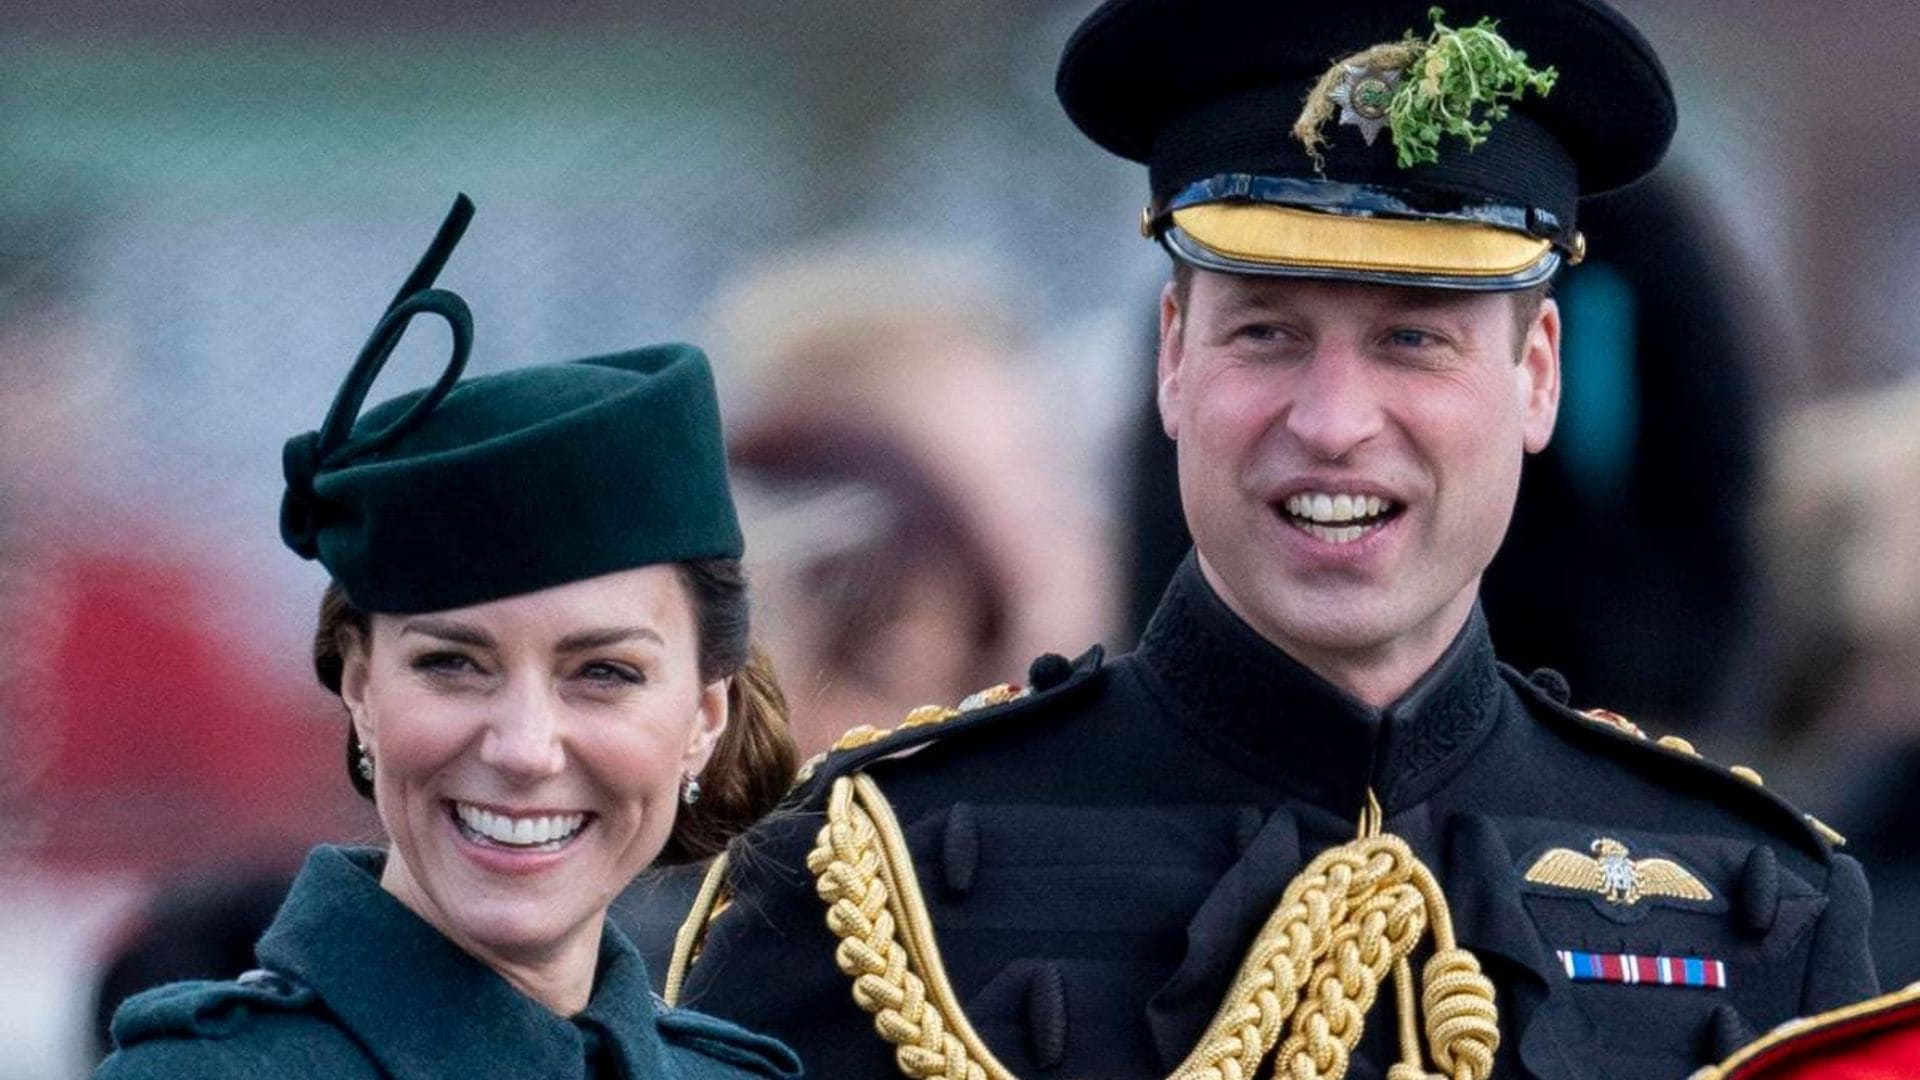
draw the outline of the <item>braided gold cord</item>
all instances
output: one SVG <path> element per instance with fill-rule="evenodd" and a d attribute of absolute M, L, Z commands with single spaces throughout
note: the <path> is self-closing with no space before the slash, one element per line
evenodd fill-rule
<path fill-rule="evenodd" d="M 1399 837 L 1380 833 L 1377 805 L 1362 818 L 1362 837 L 1320 853 L 1291 881 L 1245 959 L 1215 1017 L 1170 1080 L 1251 1080 L 1275 1045 L 1274 1076 L 1280 1080 L 1337 1080 L 1344 1075 L 1387 972 L 1394 972 L 1400 1012 L 1402 1060 L 1390 1069 L 1390 1080 L 1488 1080 L 1500 1038 L 1493 989 L 1470 952 L 1456 947 L 1447 904 L 1435 878 Z M 910 1080 L 1015 1080 L 971 1028 L 947 979 L 903 836 L 883 796 L 869 777 L 857 775 L 836 780 L 830 796 L 827 822 L 807 860 L 838 943 L 835 962 L 853 981 L 853 1000 L 873 1017 L 876 1031 L 895 1048 L 896 1063 Z M 1441 1072 L 1429 1074 L 1422 1064 L 1408 956 L 1431 927 L 1437 952 L 1423 971 L 1426 1043 Z"/>
<path fill-rule="evenodd" d="M 873 1016 L 876 1031 L 896 1048 L 895 1059 L 903 1074 L 916 1080 L 1016 1080 L 991 1054 L 958 1007 L 937 952 L 902 836 L 874 782 L 862 775 L 837 779 L 829 797 L 828 820 L 806 862 L 828 907 L 827 926 L 840 939 L 835 963 L 854 980 L 853 997 L 859 1006 Z"/>
<path fill-rule="evenodd" d="M 707 928 L 726 906 L 724 885 L 728 863 L 727 855 L 723 852 L 710 863 L 688 914 L 677 931 L 662 994 L 663 998 L 672 1006 L 679 1003 L 685 977 L 703 945 Z"/>
<path fill-rule="evenodd" d="M 1291 1032 L 1276 1057 L 1276 1075 L 1303 1080 L 1344 1076 L 1350 1053 L 1362 1034 L 1364 1019 L 1389 968 L 1413 949 L 1427 926 L 1418 890 L 1401 882 L 1372 895 L 1335 931 L 1330 950 L 1317 963 L 1309 983 L 1317 991 L 1301 1002 L 1291 1022 Z"/>

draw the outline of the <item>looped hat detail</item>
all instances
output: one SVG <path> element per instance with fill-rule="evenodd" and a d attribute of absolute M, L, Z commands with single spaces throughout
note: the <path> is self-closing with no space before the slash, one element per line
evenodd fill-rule
<path fill-rule="evenodd" d="M 284 543 L 303 559 L 319 558 L 318 532 L 323 511 L 315 504 L 314 480 L 324 464 L 339 464 L 335 453 L 343 450 L 368 393 L 414 315 L 430 311 L 447 319 L 455 337 L 453 355 L 429 396 L 376 440 L 382 446 L 418 422 L 449 391 L 465 369 L 472 342 L 472 315 L 463 300 L 451 292 L 429 289 L 469 226 L 475 207 L 466 194 L 459 194 L 428 248 L 391 302 L 350 369 L 319 431 L 294 436 L 283 448 L 283 472 L 287 485 L 281 507 L 281 532 Z M 378 446 L 358 448 L 370 452 Z"/>
<path fill-rule="evenodd" d="M 473 340 L 472 314 L 459 295 L 431 286 L 473 215 L 472 203 L 462 196 L 359 353 L 319 429 L 292 437 L 283 450 L 282 538 L 296 554 L 322 562 L 360 610 L 395 614 L 451 609 L 644 565 L 741 554 L 743 546 L 728 487 L 717 403 L 706 356 L 690 345 L 660 345 L 611 356 L 525 368 L 462 381 Z M 446 319 L 454 337 L 451 357 L 433 385 L 362 411 L 366 398 L 411 321 L 422 314 Z"/>

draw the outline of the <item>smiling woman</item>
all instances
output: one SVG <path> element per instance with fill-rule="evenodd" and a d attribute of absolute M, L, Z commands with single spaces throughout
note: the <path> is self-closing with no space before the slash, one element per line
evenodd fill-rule
<path fill-rule="evenodd" d="M 281 529 L 288 546 L 332 573 L 314 642 L 316 675 L 346 706 L 348 779 L 377 806 L 390 849 L 317 848 L 257 950 L 260 967 L 232 983 L 178 983 L 129 1000 L 113 1021 L 117 1050 L 99 1077 L 361 1076 L 794 1077 L 799 1064 L 783 1046 L 718 1020 L 657 1005 L 637 951 L 605 918 L 610 901 L 648 864 L 706 858 L 779 800 L 795 770 L 780 691 L 749 637 L 741 539 L 728 486 L 711 374 L 699 349 L 675 344 L 462 381 L 472 322 L 459 296 L 430 286 L 472 214 L 464 196 L 362 351 L 320 429 L 289 441 Z M 361 412 L 369 389 L 412 317 L 442 317 L 453 330 L 453 358 L 437 384 Z"/>

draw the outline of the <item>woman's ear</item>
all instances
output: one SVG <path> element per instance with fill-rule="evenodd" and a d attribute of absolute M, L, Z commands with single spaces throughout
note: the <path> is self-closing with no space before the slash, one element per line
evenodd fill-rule
<path fill-rule="evenodd" d="M 697 776 L 705 769 L 729 721 L 732 677 L 705 684 L 700 694 L 695 723 L 689 734 L 682 761 L 682 775 Z"/>
<path fill-rule="evenodd" d="M 370 645 L 364 634 L 350 628 L 340 631 L 342 664 L 340 695 L 349 712 L 351 721 L 361 746 L 371 753 L 375 744 L 366 698 L 370 667 Z"/>

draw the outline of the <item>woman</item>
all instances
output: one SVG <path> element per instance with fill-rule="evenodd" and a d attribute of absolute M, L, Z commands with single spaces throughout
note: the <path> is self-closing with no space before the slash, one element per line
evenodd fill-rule
<path fill-rule="evenodd" d="M 711 375 L 699 350 L 679 345 L 459 381 L 471 341 L 471 316 L 458 296 L 429 286 L 472 215 L 463 196 L 356 362 L 322 428 L 289 441 L 281 531 L 289 547 L 332 572 L 315 641 L 316 671 L 349 712 L 348 777 L 375 804 L 392 844 L 387 852 L 318 847 L 256 951 L 262 967 L 231 983 L 180 983 L 133 998 L 114 1019 L 115 1053 L 98 1077 L 259 1076 L 792 1077 L 799 1065 L 785 1047 L 722 1022 L 657 1005 L 634 947 L 605 921 L 608 902 L 648 863 L 707 857 L 778 799 L 794 769 L 777 687 L 748 647 L 740 536 L 728 490 Z M 436 385 L 359 414 L 371 385 L 411 318 L 443 317 L 453 330 L 453 359 Z"/>

